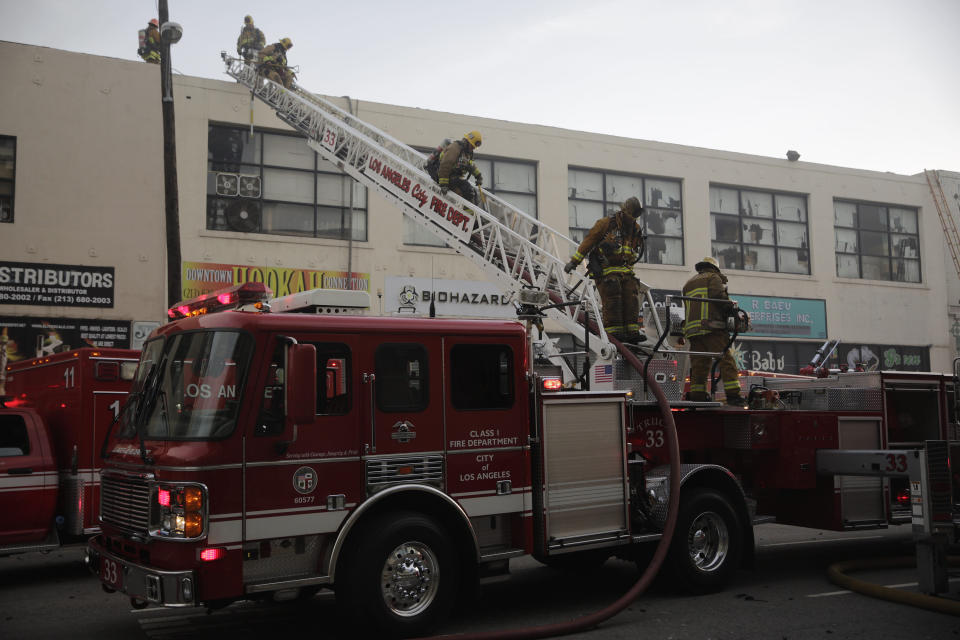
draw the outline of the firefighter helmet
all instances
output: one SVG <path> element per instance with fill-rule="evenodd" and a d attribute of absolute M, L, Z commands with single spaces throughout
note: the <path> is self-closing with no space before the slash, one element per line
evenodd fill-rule
<path fill-rule="evenodd" d="M 704 269 L 704 268 L 711 267 L 719 272 L 719 265 L 717 260 L 710 256 L 705 257 L 695 265 L 695 268 L 698 272 Z"/>
<path fill-rule="evenodd" d="M 247 14 L 244 18 L 244 24 L 251 26 L 254 26 L 254 22 L 252 16 Z"/>
<path fill-rule="evenodd" d="M 643 208 L 637 197 L 629 197 L 623 204 L 621 208 L 624 212 L 633 217 L 636 218 L 643 212 Z"/>
<path fill-rule="evenodd" d="M 159 28 L 159 24 L 158 19 L 154 18 L 155 19 L 151 19 L 148 24 L 153 26 Z"/>
<path fill-rule="evenodd" d="M 464 135 L 464 139 L 466 139 L 471 146 L 474 149 L 482 145 L 482 134 L 478 131 L 474 130 Z"/>
<path fill-rule="evenodd" d="M 279 42 L 285 49 L 289 49 L 293 47 L 291 40 L 288 38 L 282 38 Z"/>

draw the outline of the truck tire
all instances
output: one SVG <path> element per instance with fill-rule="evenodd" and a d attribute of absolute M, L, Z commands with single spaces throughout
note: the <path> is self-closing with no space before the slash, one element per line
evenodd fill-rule
<path fill-rule="evenodd" d="M 682 494 L 675 533 L 663 571 L 667 580 L 680 591 L 695 594 L 700 594 L 718 591 L 727 584 L 740 564 L 743 544 L 742 530 L 737 515 L 728 498 L 721 493 L 709 488 L 695 488 Z"/>
<path fill-rule="evenodd" d="M 446 531 L 433 519 L 417 513 L 404 512 L 388 514 L 368 523 L 345 560 L 338 568 L 336 592 L 338 602 L 350 611 L 361 625 L 380 634 L 402 637 L 427 634 L 448 616 L 456 599 L 461 573 L 457 554 Z"/>

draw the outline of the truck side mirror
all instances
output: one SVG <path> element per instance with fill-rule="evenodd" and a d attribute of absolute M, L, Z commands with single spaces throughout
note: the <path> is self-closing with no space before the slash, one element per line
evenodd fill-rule
<path fill-rule="evenodd" d="M 296 344 L 290 346 L 288 353 L 288 365 L 286 391 L 286 421 L 288 426 L 313 422 L 316 412 L 316 349 L 314 345 L 308 344 Z"/>

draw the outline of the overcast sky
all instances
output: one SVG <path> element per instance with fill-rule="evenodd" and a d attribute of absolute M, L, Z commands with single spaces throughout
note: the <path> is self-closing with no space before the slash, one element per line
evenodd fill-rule
<path fill-rule="evenodd" d="M 168 0 L 170 19 L 181 23 L 185 36 L 172 50 L 173 69 L 187 75 L 226 79 L 219 51 L 233 52 L 244 14 L 250 12 L 270 43 L 287 36 L 295 43 L 288 60 L 300 68 L 299 83 L 313 92 L 506 120 L 777 157 L 794 148 L 804 161 L 907 174 L 930 168 L 960 170 L 960 0 L 487 0 L 472 3 L 416 0 L 300 1 Z M 136 61 L 137 31 L 157 14 L 155 0 L 0 0 L 0 39 Z"/>

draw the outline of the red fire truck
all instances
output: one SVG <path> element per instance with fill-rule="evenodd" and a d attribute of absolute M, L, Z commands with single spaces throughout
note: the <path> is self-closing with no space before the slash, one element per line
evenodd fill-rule
<path fill-rule="evenodd" d="M 88 543 L 87 562 L 106 588 L 128 595 L 135 606 L 217 607 L 239 599 L 291 599 L 326 587 L 367 626 L 399 635 L 422 633 L 434 627 L 478 579 L 508 572 L 510 559 L 527 553 L 545 562 L 576 565 L 615 556 L 643 561 L 664 530 L 670 489 L 665 414 L 644 388 L 549 392 L 535 368 L 528 327 L 512 321 L 379 317 L 345 314 L 346 308 L 313 307 L 314 313 L 269 312 L 253 308 L 263 288 L 252 283 L 225 295 L 203 297 L 171 309 L 177 319 L 156 331 L 144 346 L 131 397 L 106 443 L 101 499 L 101 533 Z M 682 452 L 676 532 L 664 572 L 685 590 L 700 592 L 721 588 L 738 567 L 752 560 L 754 523 L 762 519 L 833 529 L 884 527 L 903 518 L 889 480 L 824 475 L 817 462 L 817 450 L 919 447 L 927 437 L 946 439 L 956 427 L 952 406 L 953 378 L 935 374 L 855 373 L 818 379 L 755 381 L 754 408 L 736 409 L 713 403 L 673 402 L 672 411 Z M 242 310 L 213 313 L 229 301 Z"/>
<path fill-rule="evenodd" d="M 83 348 L 14 363 L 4 368 L 7 395 L 0 402 L 0 514 L 0 555 L 30 551 L 44 551 L 72 542 L 81 542 L 99 530 L 97 517 L 101 469 L 100 446 L 112 422 L 116 419 L 125 400 L 139 356 L 136 350 Z"/>

